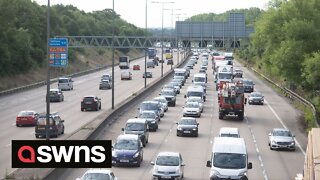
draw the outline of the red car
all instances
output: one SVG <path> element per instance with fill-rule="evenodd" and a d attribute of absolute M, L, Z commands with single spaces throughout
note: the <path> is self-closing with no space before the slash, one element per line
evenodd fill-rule
<path fill-rule="evenodd" d="M 134 65 L 133 68 L 133 70 L 140 70 L 140 66 L 138 65 Z"/>
<path fill-rule="evenodd" d="M 17 127 L 27 125 L 36 125 L 38 118 L 39 114 L 37 112 L 30 110 L 26 110 L 28 111 L 21 111 L 16 118 L 16 125 Z"/>

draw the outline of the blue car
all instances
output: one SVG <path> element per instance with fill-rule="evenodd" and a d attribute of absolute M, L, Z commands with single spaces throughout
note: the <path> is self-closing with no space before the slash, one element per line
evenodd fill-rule
<path fill-rule="evenodd" d="M 125 134 L 123 135 L 119 135 L 115 143 L 112 148 L 112 165 L 114 166 L 118 166 L 122 165 L 127 166 L 135 166 L 140 167 L 140 165 L 143 160 L 143 146 L 141 141 L 138 135 L 130 134 Z"/>

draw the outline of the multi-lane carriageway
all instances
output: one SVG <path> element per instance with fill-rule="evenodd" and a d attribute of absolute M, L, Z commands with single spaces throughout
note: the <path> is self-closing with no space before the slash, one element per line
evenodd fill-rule
<path fill-rule="evenodd" d="M 245 121 L 240 121 L 233 119 L 219 120 L 217 111 L 217 93 L 214 87 L 212 69 L 208 68 L 208 84 L 207 99 L 202 117 L 198 118 L 199 126 L 199 137 L 177 137 L 175 133 L 176 121 L 182 117 L 182 112 L 185 99 L 183 98 L 187 88 L 191 83 L 191 77 L 187 81 L 177 98 L 177 107 L 169 107 L 169 110 L 161 120 L 158 132 L 150 132 L 149 142 L 144 149 L 144 160 L 141 167 L 113 167 L 112 170 L 119 179 L 151 179 L 151 173 L 152 167 L 150 163 L 160 151 L 179 151 L 182 155 L 185 162 L 185 179 L 209 179 L 209 168 L 205 167 L 206 162 L 209 158 L 214 136 L 217 136 L 219 129 L 225 126 L 236 127 L 240 129 L 241 136 L 245 139 L 249 156 L 249 161 L 253 163 L 253 169 L 249 170 L 249 179 L 266 180 L 278 180 L 294 179 L 297 173 L 302 173 L 304 158 L 304 152 L 307 142 L 306 136 L 299 122 L 299 112 L 284 98 L 280 96 L 266 84 L 245 68 L 236 62 L 235 66 L 238 66 L 244 70 L 245 77 L 252 79 L 256 85 L 256 89 L 264 94 L 266 101 L 264 106 L 245 105 Z M 18 111 L 31 108 L 40 111 L 45 108 L 43 100 L 45 87 L 40 88 L 11 96 L 1 98 L 1 102 L 0 111 L 5 118 L 1 118 L 2 124 L 0 133 L 1 141 L 1 170 L 4 174 L 5 168 L 10 168 L 10 139 L 34 139 L 33 128 L 18 128 L 14 126 L 14 119 Z M 98 91 L 98 84 L 101 72 L 75 78 L 75 91 L 65 92 L 66 101 L 62 107 L 60 103 L 52 103 L 52 109 L 59 111 L 61 115 L 66 121 L 66 135 L 58 137 L 62 139 L 87 121 L 100 115 L 104 112 L 80 112 L 80 100 L 83 95 L 94 94 L 101 96 L 102 100 L 110 98 L 112 92 Z M 296 135 L 297 145 L 296 151 L 271 151 L 267 145 L 268 133 L 273 127 L 288 127 Z M 115 84 L 117 103 L 143 87 L 142 71 L 134 73 L 133 81 L 120 81 Z M 140 102 L 137 102 L 133 108 L 118 118 L 98 139 L 108 139 L 115 140 L 117 136 L 121 134 L 121 129 L 127 119 L 137 116 L 137 108 Z M 82 175 L 87 169 L 66 169 L 50 175 L 45 179 L 74 179 Z M 145 95 L 145 100 L 151 99 L 159 94 L 160 90 Z M 110 108 L 109 101 L 103 101 L 103 110 Z M 159 65 L 153 72 L 158 78 L 160 73 Z M 197 64 L 191 72 L 191 76 L 200 69 Z M 116 78 L 120 79 L 119 71 L 116 71 Z M 143 67 L 143 58 L 138 63 Z M 165 65 L 166 71 L 170 68 Z M 207 67 L 211 67 L 211 61 Z"/>

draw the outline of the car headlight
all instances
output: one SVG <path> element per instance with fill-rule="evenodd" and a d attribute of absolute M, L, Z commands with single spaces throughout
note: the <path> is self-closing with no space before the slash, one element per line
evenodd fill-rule
<path fill-rule="evenodd" d="M 278 143 L 274 140 L 272 140 L 272 143 L 274 144 Z"/>
<path fill-rule="evenodd" d="M 134 154 L 133 158 L 137 158 L 139 155 L 139 150 L 138 152 Z"/>
<path fill-rule="evenodd" d="M 238 176 L 247 176 L 247 172 L 245 171 L 241 172 L 240 172 Z"/>
<path fill-rule="evenodd" d="M 198 129 L 194 128 L 193 127 L 193 131 L 196 131 Z"/>
<path fill-rule="evenodd" d="M 178 127 L 177 130 L 181 131 L 183 129 L 180 127 Z"/>
<path fill-rule="evenodd" d="M 219 176 L 221 174 L 216 170 L 212 170 L 210 173 L 210 177 Z"/>
<path fill-rule="evenodd" d="M 293 141 L 292 140 L 291 145 L 295 145 L 295 141 Z"/>
<path fill-rule="evenodd" d="M 116 151 L 112 151 L 112 157 L 115 157 L 116 159 L 117 155 L 115 152 Z"/>

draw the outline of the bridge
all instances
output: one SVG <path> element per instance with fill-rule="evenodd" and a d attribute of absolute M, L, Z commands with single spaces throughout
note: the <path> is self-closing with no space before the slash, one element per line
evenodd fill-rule
<path fill-rule="evenodd" d="M 181 21 L 177 21 L 175 32 L 171 36 L 169 35 L 162 36 L 158 34 L 154 34 L 153 36 L 86 36 L 57 36 L 60 38 L 68 38 L 69 42 L 69 47 L 76 48 L 104 47 L 111 48 L 112 46 L 116 48 L 143 48 L 156 46 L 154 45 L 162 42 L 165 44 L 170 43 L 174 47 L 184 48 L 193 46 L 196 41 L 199 47 L 207 47 L 207 45 L 212 45 L 212 47 L 231 48 L 239 48 L 242 41 L 247 41 L 253 31 L 253 27 L 245 27 L 245 17 L 244 13 L 230 13 L 227 21 L 215 22 L 203 22 Z"/>

